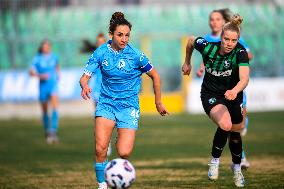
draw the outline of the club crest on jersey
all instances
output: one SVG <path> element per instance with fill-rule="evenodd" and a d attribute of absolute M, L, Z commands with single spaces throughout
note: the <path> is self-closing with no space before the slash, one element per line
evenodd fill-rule
<path fill-rule="evenodd" d="M 227 60 L 224 61 L 224 66 L 225 68 L 229 68 L 231 64 L 231 63 Z"/>
<path fill-rule="evenodd" d="M 141 63 L 143 61 L 145 56 L 144 53 L 141 53 L 140 59 Z"/>
<path fill-rule="evenodd" d="M 216 98 L 213 97 L 208 100 L 209 104 L 214 104 L 216 102 Z"/>
<path fill-rule="evenodd" d="M 107 60 L 104 60 L 102 63 L 102 65 L 108 66 L 108 64 Z"/>
<path fill-rule="evenodd" d="M 118 68 L 120 69 L 124 68 L 126 64 L 124 60 L 120 60 L 118 64 Z"/>
<path fill-rule="evenodd" d="M 201 39 L 203 38 L 199 39 L 195 42 L 198 44 L 202 44 L 206 45 L 207 44 L 205 39 Z"/>

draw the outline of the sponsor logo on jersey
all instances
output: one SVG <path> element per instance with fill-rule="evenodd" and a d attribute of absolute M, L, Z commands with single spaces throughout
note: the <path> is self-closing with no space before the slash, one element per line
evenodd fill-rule
<path fill-rule="evenodd" d="M 224 61 L 224 66 L 225 68 L 229 68 L 231 64 L 231 63 L 227 60 Z"/>
<path fill-rule="evenodd" d="M 202 44 L 206 45 L 207 44 L 206 40 L 201 38 L 202 39 L 199 39 L 195 42 L 198 44 Z"/>
<path fill-rule="evenodd" d="M 206 68 L 206 71 L 211 74 L 218 77 L 221 76 L 225 77 L 230 76 L 231 76 L 232 72 L 232 68 L 231 70 L 221 71 L 212 70 L 211 68 Z"/>

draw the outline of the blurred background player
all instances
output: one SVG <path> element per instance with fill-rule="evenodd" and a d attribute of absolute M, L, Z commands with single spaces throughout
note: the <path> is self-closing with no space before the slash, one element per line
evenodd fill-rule
<path fill-rule="evenodd" d="M 224 24 L 229 22 L 231 18 L 232 14 L 232 13 L 229 9 L 225 8 L 226 9 L 222 9 L 214 10 L 210 13 L 209 18 L 209 24 L 211 31 L 211 33 L 205 35 L 204 38 L 205 39 L 209 42 L 218 42 L 222 39 L 220 37 L 222 30 L 222 28 Z M 243 121 L 244 127 L 241 132 L 241 135 L 244 136 L 246 135 L 248 126 L 248 119 L 246 106 L 247 104 L 247 100 L 245 90 L 243 93 L 243 105 L 242 103 L 243 109 L 243 117 L 244 117 Z M 247 159 L 245 155 L 245 151 L 243 149 L 242 156 L 241 166 L 244 170 L 245 169 L 249 168 L 250 164 Z M 245 42 L 244 40 L 240 35 L 239 42 L 239 43 L 243 45 L 247 51 L 249 60 L 250 60 L 254 57 L 253 56 L 248 46 Z M 196 74 L 199 78 L 203 76 L 204 71 L 205 67 L 203 62 L 201 62 L 200 66 Z"/>
<path fill-rule="evenodd" d="M 87 63 L 83 74 L 80 80 L 82 90 L 81 94 L 84 99 L 89 99 L 91 90 L 87 84 L 92 75 L 97 69 L 101 69 L 102 73 L 102 88 L 96 111 L 95 126 L 95 143 L 96 148 L 95 159 L 94 163 L 99 189 L 106 189 L 107 187 L 104 176 L 104 170 L 107 163 L 107 149 L 113 130 L 116 126 L 118 135 L 116 144 L 118 155 L 122 158 L 127 159 L 131 155 L 134 145 L 136 131 L 138 128 L 138 122 L 140 115 L 138 94 L 140 90 L 141 80 L 141 76 L 144 72 L 152 79 L 155 96 L 155 102 L 157 110 L 162 116 L 168 114 L 161 100 L 161 96 L 160 77 L 156 70 L 145 55 L 128 43 L 132 26 L 130 22 L 126 20 L 123 13 L 119 12 L 115 12 L 110 20 L 109 29 L 111 40 L 99 47 L 92 55 Z"/>
<path fill-rule="evenodd" d="M 58 117 L 58 87 L 59 73 L 60 71 L 57 56 L 51 52 L 51 44 L 46 38 L 40 45 L 39 50 L 38 48 L 38 53 L 33 60 L 31 67 L 29 71 L 30 75 L 39 78 L 39 100 L 41 105 L 42 113 L 42 120 L 44 128 L 46 140 L 48 144 L 56 143 L 59 141 L 57 135 L 59 118 Z M 48 110 L 49 101 L 51 106 L 51 121 Z"/>
<path fill-rule="evenodd" d="M 194 48 L 199 51 L 202 55 L 206 70 L 201 89 L 201 99 L 203 107 L 206 113 L 214 123 L 216 123 L 218 127 L 213 140 L 212 150 L 211 154 L 212 158 L 209 164 L 208 176 L 210 180 L 217 180 L 219 173 L 219 159 L 228 138 L 233 163 L 232 168 L 234 175 L 234 182 L 237 187 L 244 187 L 245 182 L 241 170 L 242 140 L 239 132 L 243 127 L 242 121 L 243 121 L 242 109 L 241 105 L 243 100 L 243 91 L 248 84 L 249 78 L 249 61 L 247 52 L 243 46 L 238 42 L 240 35 L 240 25 L 242 22 L 241 16 L 237 14 L 232 17 L 231 21 L 224 25 L 221 34 L 221 41 L 217 42 L 209 42 L 204 38 L 191 36 L 186 47 L 186 57 L 182 69 L 184 75 L 189 75 L 191 70 L 191 58 Z"/>
<path fill-rule="evenodd" d="M 83 42 L 83 47 L 81 48 L 81 52 L 84 53 L 93 53 L 97 48 L 105 43 L 106 43 L 107 40 L 104 34 L 105 33 L 100 32 L 96 37 L 96 39 L 95 44 L 91 44 L 93 43 L 87 39 L 84 39 Z M 97 69 L 93 76 L 92 75 L 94 82 L 93 80 L 92 94 L 93 92 L 94 107 L 96 111 L 96 106 L 98 102 L 100 94 L 102 79 L 101 70 L 99 69 Z M 107 156 L 110 156 L 112 151 L 111 142 L 111 140 L 108 147 Z"/>

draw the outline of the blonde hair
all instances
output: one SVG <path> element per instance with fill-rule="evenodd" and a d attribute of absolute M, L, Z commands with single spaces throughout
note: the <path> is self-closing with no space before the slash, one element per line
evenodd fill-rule
<path fill-rule="evenodd" d="M 225 33 L 224 32 L 229 30 L 232 31 L 236 32 L 240 37 L 240 26 L 243 20 L 243 18 L 238 14 L 234 14 L 231 18 L 231 20 L 223 26 L 221 36 Z"/>

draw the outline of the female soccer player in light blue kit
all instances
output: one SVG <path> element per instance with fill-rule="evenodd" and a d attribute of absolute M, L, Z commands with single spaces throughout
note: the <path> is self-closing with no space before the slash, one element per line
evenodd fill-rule
<path fill-rule="evenodd" d="M 58 90 L 59 68 L 58 59 L 55 54 L 51 53 L 51 46 L 48 40 L 44 40 L 41 44 L 38 53 L 35 57 L 33 61 L 29 72 L 31 76 L 39 78 L 39 100 L 41 104 L 42 114 L 43 112 L 42 118 L 43 124 L 45 131 L 46 141 L 48 144 L 57 143 L 58 141 L 57 133 L 58 127 Z M 48 104 L 50 100 L 52 109 L 51 118 L 51 124 L 50 119 L 48 113 Z"/>
<path fill-rule="evenodd" d="M 128 43 L 132 25 L 124 18 L 124 14 L 120 12 L 115 12 L 112 16 L 109 26 L 109 32 L 111 40 L 98 48 L 92 55 L 87 63 L 83 74 L 80 80 L 80 85 L 82 89 L 81 95 L 85 99 L 90 99 L 91 90 L 87 84 L 92 74 L 99 68 L 102 74 L 102 83 L 101 94 L 97 106 L 95 124 L 95 159 L 94 164 L 97 180 L 99 185 L 99 189 L 106 189 L 107 187 L 104 176 L 104 169 L 107 163 L 107 150 L 113 129 L 116 127 L 118 133 L 116 146 L 118 154 L 121 158 L 128 158 L 133 150 L 136 130 L 138 129 L 138 122 L 140 115 L 138 94 L 140 90 L 141 82 L 141 76 L 144 72 L 152 79 L 155 96 L 155 102 L 157 110 L 163 117 L 168 113 L 161 101 L 160 79 L 159 75 L 146 56 Z"/>
<path fill-rule="evenodd" d="M 210 13 L 209 20 L 209 25 L 211 29 L 211 33 L 205 35 L 204 38 L 205 39 L 209 42 L 217 42 L 221 41 L 220 35 L 221 35 L 223 25 L 231 20 L 231 13 L 229 9 L 217 9 L 219 10 L 214 10 Z M 243 104 L 242 102 L 243 110 L 243 114 L 244 120 L 243 118 L 243 123 L 245 126 L 243 130 L 242 128 L 241 135 L 243 136 L 245 135 L 248 127 L 248 120 L 246 108 L 247 101 L 245 92 L 244 90 L 243 97 Z M 253 56 L 248 46 L 242 37 L 239 38 L 239 43 L 243 45 L 246 50 L 247 51 L 249 60 L 251 60 Z M 241 167 L 245 169 L 247 169 L 250 165 L 247 159 L 246 158 L 244 150 L 243 150 L 242 154 L 242 158 Z M 199 68 L 196 74 L 198 77 L 202 77 L 205 68 L 203 63 L 201 63 Z"/>

